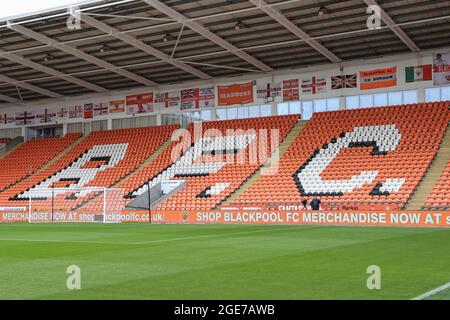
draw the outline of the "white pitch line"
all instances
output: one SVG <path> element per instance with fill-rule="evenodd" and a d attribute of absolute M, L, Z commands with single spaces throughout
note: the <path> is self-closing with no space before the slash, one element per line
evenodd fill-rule
<path fill-rule="evenodd" d="M 264 230 L 248 231 L 229 233 L 218 234 L 199 236 L 190 237 L 178 238 L 171 239 L 153 240 L 144 242 L 140 242 L 136 243 L 141 245 L 144 244 L 148 244 L 166 242 L 176 241 L 189 240 L 207 238 L 217 237 L 230 235 L 234 235 L 249 234 L 265 232 L 270 231 L 278 231 L 293 230 L 301 228 L 304 228 L 304 226 L 298 226 L 300 227 L 286 228 L 281 228 L 268 230 L 266 229 Z"/>
<path fill-rule="evenodd" d="M 430 291 L 416 297 L 410 300 L 423 300 L 427 298 L 443 291 L 449 288 L 450 288 L 450 282 L 440 287 L 434 289 Z"/>
<path fill-rule="evenodd" d="M 137 243 L 134 242 L 117 242 L 97 241 L 86 241 L 66 240 L 61 240 L 41 239 L 33 239 L 13 238 L 1 238 L 0 241 L 8 241 L 29 242 L 37 242 L 58 243 L 65 243 L 86 244 L 127 244 L 132 245 Z"/>
<path fill-rule="evenodd" d="M 249 234 L 267 232 L 278 231 L 293 230 L 301 228 L 304 228 L 304 226 L 298 226 L 300 227 L 271 229 L 269 228 L 262 230 L 237 232 L 229 233 L 212 234 L 201 236 L 186 237 L 178 238 L 166 239 L 154 240 L 142 242 L 133 242 L 93 241 L 60 240 L 42 239 L 4 238 L 0 238 L 0 241 L 9 241 L 32 242 L 62 243 L 87 244 L 108 244 L 131 245 L 141 245 L 158 243 L 171 242 L 199 239 L 218 237 L 225 236 L 234 235 Z"/>

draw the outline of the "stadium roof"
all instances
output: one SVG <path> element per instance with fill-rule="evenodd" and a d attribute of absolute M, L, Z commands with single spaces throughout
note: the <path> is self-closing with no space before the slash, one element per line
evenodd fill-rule
<path fill-rule="evenodd" d="M 446 47 L 450 46 L 450 2 L 446 0 L 201 0 L 130 0 L 114 1 L 110 0 L 81 5 L 80 11 L 72 10 L 72 17 L 82 16 L 81 28 L 77 30 L 76 19 L 69 19 L 70 30 L 67 25 L 70 15 L 66 8 L 0 22 L 0 103 L 9 102 L 31 101 L 53 97 L 61 97 L 175 83 L 198 79 L 205 79 L 308 66 Z M 368 30 L 367 25 L 367 5 L 381 5 L 383 24 L 380 30 Z"/>

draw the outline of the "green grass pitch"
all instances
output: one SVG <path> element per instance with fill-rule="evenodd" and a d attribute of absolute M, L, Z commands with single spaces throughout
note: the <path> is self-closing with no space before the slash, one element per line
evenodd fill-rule
<path fill-rule="evenodd" d="M 446 289 L 448 290 L 443 291 L 432 296 L 424 300 L 450 300 L 450 289 Z"/>
<path fill-rule="evenodd" d="M 0 229 L 0 299 L 410 299 L 450 282 L 450 230 L 417 228 L 339 227 L 300 226 L 188 225 L 89 224 L 1 224 Z M 66 287 L 68 265 L 78 265 L 81 269 L 81 290 L 70 291 Z M 368 290 L 366 284 L 369 275 L 365 272 L 370 265 L 378 265 L 381 269 L 381 290 Z M 436 295 L 436 299 L 450 299 L 449 291 Z"/>

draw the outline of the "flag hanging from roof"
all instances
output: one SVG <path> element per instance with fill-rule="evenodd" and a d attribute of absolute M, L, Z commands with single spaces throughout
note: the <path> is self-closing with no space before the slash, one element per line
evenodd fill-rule
<path fill-rule="evenodd" d="M 127 114 L 146 113 L 150 112 L 154 112 L 154 98 L 153 93 L 142 93 L 144 94 L 139 94 L 128 96 L 126 98 L 127 110 Z"/>
<path fill-rule="evenodd" d="M 108 115 L 108 103 L 106 102 L 102 102 L 98 103 L 95 103 L 94 106 L 94 116 L 101 116 Z"/>
<path fill-rule="evenodd" d="M 61 107 L 56 110 L 56 117 L 59 118 L 64 118 L 66 117 L 68 112 L 67 113 L 67 108 L 65 107 Z"/>
<path fill-rule="evenodd" d="M 43 109 L 45 110 L 41 110 L 36 113 L 36 118 L 38 123 L 49 123 L 53 122 L 56 117 L 56 111 L 53 109 Z"/>
<path fill-rule="evenodd" d="M 326 92 L 326 88 L 327 84 L 326 78 L 323 76 L 312 76 L 314 77 L 302 79 L 302 93 L 306 95 L 315 94 Z"/>
<path fill-rule="evenodd" d="M 438 53 L 433 56 L 433 65 L 434 83 L 435 85 L 439 85 L 450 84 L 450 53 Z"/>
<path fill-rule="evenodd" d="M 125 112 L 125 100 L 113 100 L 115 101 L 110 101 L 109 106 L 109 112 L 110 114 L 115 113 L 121 113 Z"/>
<path fill-rule="evenodd" d="M 357 88 L 357 74 L 352 74 L 348 75 L 344 75 L 332 76 L 331 78 L 331 82 L 332 90 L 336 90 L 350 88 Z"/>
<path fill-rule="evenodd" d="M 154 104 L 155 102 L 155 107 L 160 110 L 165 108 L 166 104 L 166 93 L 155 93 L 155 97 Z"/>
<path fill-rule="evenodd" d="M 15 118 L 13 114 L 0 114 L 0 124 L 9 124 L 14 122 L 15 120 Z"/>
<path fill-rule="evenodd" d="M 406 67 L 405 70 L 405 80 L 407 83 L 421 81 L 428 81 L 432 80 L 432 65 L 430 64 L 428 65 L 418 66 L 414 66 Z"/>
<path fill-rule="evenodd" d="M 180 95 L 180 91 L 174 91 L 170 92 L 166 92 L 158 93 L 155 96 L 155 105 L 158 109 L 173 108 L 180 108 L 180 102 L 181 98 Z"/>
<path fill-rule="evenodd" d="M 181 110 L 185 110 L 190 109 L 199 108 L 199 101 L 200 89 L 198 88 L 194 88 L 190 89 L 187 89 L 181 90 Z"/>
<path fill-rule="evenodd" d="M 360 89 L 363 90 L 375 89 L 379 88 L 392 87 L 397 85 L 397 67 L 384 68 L 366 71 L 360 71 Z"/>
<path fill-rule="evenodd" d="M 213 87 L 204 87 L 199 89 L 199 107 L 202 108 L 210 108 L 215 106 L 215 88 Z"/>
<path fill-rule="evenodd" d="M 69 109 L 69 118 L 82 118 L 83 116 L 83 107 L 80 105 L 76 106 L 70 106 Z"/>
<path fill-rule="evenodd" d="M 281 88 L 281 82 L 272 82 L 270 83 L 258 84 L 257 87 L 257 98 L 261 99 L 265 99 L 278 97 L 281 96 L 282 89 Z"/>
<path fill-rule="evenodd" d="M 84 111 L 83 116 L 84 114 L 84 119 L 92 119 L 94 115 L 94 108 L 93 103 L 86 103 L 88 104 L 84 104 Z"/>
<path fill-rule="evenodd" d="M 223 86 L 218 86 L 218 103 L 220 106 L 241 105 L 252 103 L 254 102 L 254 98 L 253 91 L 254 81 L 240 84 L 234 84 Z"/>
<path fill-rule="evenodd" d="M 181 90 L 181 110 L 184 110 L 198 108 L 209 108 L 214 107 L 215 103 L 215 92 L 214 87 L 203 87 L 201 88 L 194 88 Z"/>
<path fill-rule="evenodd" d="M 292 79 L 290 80 L 284 80 L 283 83 L 283 101 L 295 101 L 299 100 L 299 87 L 300 89 L 299 79 Z"/>

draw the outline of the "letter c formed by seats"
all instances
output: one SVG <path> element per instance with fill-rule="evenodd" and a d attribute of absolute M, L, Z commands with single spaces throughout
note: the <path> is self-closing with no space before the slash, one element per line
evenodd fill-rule
<path fill-rule="evenodd" d="M 294 180 L 302 196 L 342 196 L 346 193 L 350 193 L 357 189 L 361 188 L 365 185 L 369 185 L 374 182 L 379 173 L 378 171 L 363 171 L 358 175 L 353 176 L 348 180 L 323 180 L 320 176 L 339 154 L 344 148 L 367 147 L 372 147 L 372 156 L 379 156 L 385 155 L 396 150 L 402 138 L 401 134 L 394 124 L 386 125 L 356 127 L 350 132 L 344 133 L 338 138 L 334 138 L 331 142 L 315 152 L 293 175 Z M 388 195 L 392 192 L 398 192 L 405 182 L 405 178 L 390 178 L 382 183 L 378 183 L 370 195 Z"/>

